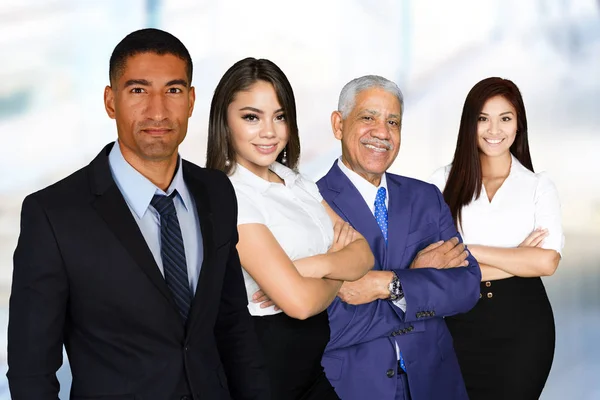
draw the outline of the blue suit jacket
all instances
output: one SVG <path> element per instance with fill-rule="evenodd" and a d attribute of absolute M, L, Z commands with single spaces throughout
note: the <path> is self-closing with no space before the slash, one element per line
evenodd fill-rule
<path fill-rule="evenodd" d="M 345 400 L 362 400 L 367 399 L 390 400 L 395 399 L 397 376 L 388 377 L 388 369 L 396 372 L 398 363 L 395 348 L 397 342 L 406 364 L 412 400 L 468 400 L 467 395 L 449 332 L 443 317 L 466 312 L 472 308 L 479 299 L 481 274 L 477 261 L 469 255 L 469 267 L 446 269 L 425 268 L 421 269 L 408 269 L 417 252 L 432 243 L 458 236 L 449 210 L 439 190 L 432 184 L 392 174 L 386 174 L 389 197 L 388 212 L 388 243 L 387 247 L 374 217 L 362 196 L 335 162 L 331 169 L 318 183 L 320 192 L 329 205 L 367 239 L 375 256 L 376 262 L 375 269 L 395 271 L 403 286 L 407 305 L 406 314 L 389 301 L 380 300 L 367 304 L 355 306 L 344 303 L 337 297 L 328 309 L 331 329 L 331 337 L 322 361 L 326 374 L 340 397 Z"/>

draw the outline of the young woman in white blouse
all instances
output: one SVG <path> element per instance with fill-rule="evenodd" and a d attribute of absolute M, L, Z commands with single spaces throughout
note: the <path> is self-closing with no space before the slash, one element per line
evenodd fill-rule
<path fill-rule="evenodd" d="M 514 82 L 499 78 L 487 78 L 476 84 L 467 95 L 462 114 L 453 163 L 437 170 L 430 179 L 441 190 L 469 250 L 479 262 L 482 272 L 481 299 L 469 313 L 445 319 L 454 339 L 455 347 L 470 399 L 494 399 L 529 400 L 538 399 L 546 382 L 553 360 L 555 337 L 553 313 L 540 277 L 552 275 L 560 262 L 563 245 L 560 205 L 556 188 L 546 173 L 534 173 L 529 150 L 527 120 L 522 97 Z"/>
<path fill-rule="evenodd" d="M 294 94 L 285 74 L 269 60 L 248 58 L 235 63 L 220 80 L 211 103 L 206 167 L 222 170 L 230 176 L 238 201 L 238 248 L 249 300 L 249 311 L 254 317 L 256 329 L 266 360 L 274 400 L 338 399 L 320 364 L 322 355 L 329 338 L 329 324 L 326 308 L 332 302 L 344 280 L 357 280 L 372 268 L 374 259 L 366 240 L 333 212 L 323 200 L 315 183 L 296 172 L 300 151 Z"/>

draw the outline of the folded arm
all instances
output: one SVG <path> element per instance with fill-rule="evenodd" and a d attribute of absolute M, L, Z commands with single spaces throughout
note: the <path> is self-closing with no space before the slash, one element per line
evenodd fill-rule
<path fill-rule="evenodd" d="M 504 271 L 514 276 L 529 277 L 550 276 L 555 272 L 560 260 L 560 254 L 555 250 L 536 247 L 528 247 L 506 248 L 476 245 L 469 245 L 469 249 L 479 262 Z"/>
<path fill-rule="evenodd" d="M 322 311 L 332 302 L 343 282 L 335 280 L 304 277 L 300 274 L 271 232 L 264 224 L 255 223 L 238 225 L 239 242 L 237 247 L 242 265 L 266 295 L 281 309 L 288 315 L 297 319 L 305 319 Z"/>
<path fill-rule="evenodd" d="M 8 359 L 9 369 L 7 374 L 12 399 L 51 400 L 58 399 L 59 387 L 56 372 L 62 364 L 63 333 L 68 297 L 68 282 L 59 248 L 46 213 L 34 197 L 29 196 L 24 200 L 21 217 L 21 231 L 14 257 L 14 268 L 9 310 L 8 343 Z"/>
<path fill-rule="evenodd" d="M 373 254 L 368 243 L 364 237 L 356 231 L 346 222 L 337 215 L 325 201 L 322 202 L 328 213 L 336 229 L 335 241 L 340 240 L 340 233 L 336 230 L 339 227 L 345 226 L 339 229 L 349 229 L 352 236 L 348 244 L 339 244 L 337 247 L 335 242 L 332 249 L 327 253 L 301 259 L 294 262 L 295 266 L 303 276 L 321 278 L 325 278 L 346 281 L 356 281 L 365 275 L 368 271 L 372 269 L 375 261 Z"/>
<path fill-rule="evenodd" d="M 480 290 L 481 272 L 478 262 L 472 254 L 467 254 L 465 265 L 452 268 L 433 264 L 425 268 L 392 268 L 398 276 L 403 288 L 407 306 L 405 314 L 405 321 L 409 322 L 427 319 L 433 317 L 445 317 L 469 311 L 478 302 Z M 439 190 L 435 188 L 439 205 L 439 235 L 438 239 L 448 241 L 455 237 L 462 243 L 462 239 L 456 229 L 449 209 L 445 202 Z"/>

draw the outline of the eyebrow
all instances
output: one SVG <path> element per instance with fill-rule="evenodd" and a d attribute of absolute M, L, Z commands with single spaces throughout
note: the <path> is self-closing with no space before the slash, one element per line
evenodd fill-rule
<path fill-rule="evenodd" d="M 126 88 L 130 86 L 151 86 L 152 84 L 153 83 L 145 79 L 131 79 L 127 81 L 126 80 L 124 87 Z M 168 82 L 167 82 L 165 86 L 170 86 L 181 85 L 187 87 L 187 81 L 183 79 L 175 79 Z"/>
<path fill-rule="evenodd" d="M 375 110 L 366 109 L 361 112 L 361 113 L 365 112 L 374 116 L 375 116 L 382 114 L 380 112 Z M 388 118 L 392 118 L 401 119 L 400 115 L 398 114 L 389 114 Z"/>
<path fill-rule="evenodd" d="M 501 116 L 509 114 L 513 114 L 513 112 L 511 111 L 507 111 L 505 112 L 504 112 L 500 114 L 499 115 Z M 482 112 L 479 114 L 482 115 L 489 116 L 489 114 Z"/>
<path fill-rule="evenodd" d="M 254 107 L 248 106 L 242 108 L 240 108 L 239 111 L 251 111 L 259 114 L 263 114 L 265 113 L 261 110 Z M 281 108 L 277 110 L 273 113 L 276 113 L 284 111 L 284 110 L 285 109 Z"/>

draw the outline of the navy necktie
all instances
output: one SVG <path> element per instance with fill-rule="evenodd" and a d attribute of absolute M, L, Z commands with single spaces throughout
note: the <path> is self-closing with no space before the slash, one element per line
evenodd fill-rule
<path fill-rule="evenodd" d="M 191 303 L 192 297 L 188 279 L 187 267 L 183 240 L 179 222 L 173 200 L 177 193 L 175 190 L 170 196 L 156 195 L 152 199 L 151 203 L 160 215 L 161 247 L 161 255 L 163 266 L 165 280 L 172 293 L 179 312 L 183 318 L 184 324 L 187 319 Z"/>
<path fill-rule="evenodd" d="M 377 191 L 374 206 L 374 215 L 383 235 L 386 245 L 388 241 L 388 213 L 387 208 L 385 204 L 386 196 L 386 190 L 384 187 L 380 187 Z"/>

